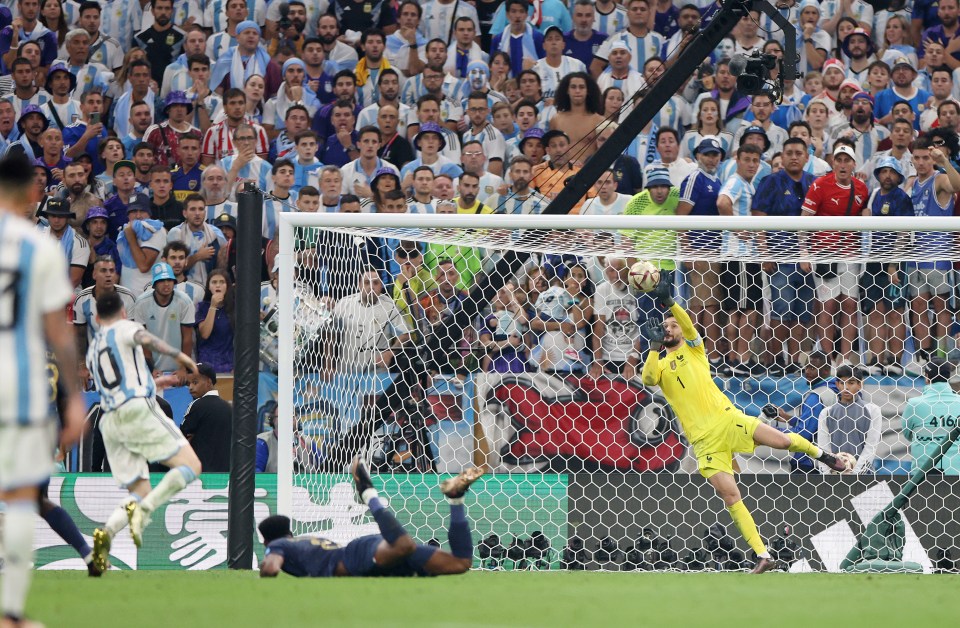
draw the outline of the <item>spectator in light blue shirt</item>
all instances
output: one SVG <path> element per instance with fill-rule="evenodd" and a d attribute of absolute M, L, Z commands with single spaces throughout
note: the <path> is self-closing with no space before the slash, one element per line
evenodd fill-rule
<path fill-rule="evenodd" d="M 920 396 L 908 400 L 903 415 L 903 434 L 910 442 L 910 452 L 916 466 L 921 466 L 937 452 L 949 433 L 955 429 L 960 418 L 960 396 L 953 392 L 949 383 L 954 373 L 954 365 L 941 358 L 933 358 L 924 365 L 925 385 Z M 960 475 L 960 445 L 955 441 L 946 454 L 928 473 L 938 473 L 955 476 Z"/>

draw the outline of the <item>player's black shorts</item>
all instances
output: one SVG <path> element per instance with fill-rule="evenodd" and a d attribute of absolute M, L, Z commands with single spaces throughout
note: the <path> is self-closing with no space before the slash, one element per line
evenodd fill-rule
<path fill-rule="evenodd" d="M 351 541 L 345 546 L 342 560 L 347 571 L 353 576 L 389 576 L 402 577 L 419 575 L 424 576 L 431 575 L 423 570 L 423 566 L 435 552 L 437 548 L 433 546 L 418 544 L 415 553 L 395 564 L 385 568 L 378 566 L 375 561 L 376 549 L 384 539 L 380 534 L 360 537 Z"/>
<path fill-rule="evenodd" d="M 720 263 L 719 284 L 720 304 L 722 311 L 729 312 L 750 310 L 761 311 L 763 295 L 762 282 L 763 275 L 761 265 L 757 263 L 746 263 L 735 261 Z"/>

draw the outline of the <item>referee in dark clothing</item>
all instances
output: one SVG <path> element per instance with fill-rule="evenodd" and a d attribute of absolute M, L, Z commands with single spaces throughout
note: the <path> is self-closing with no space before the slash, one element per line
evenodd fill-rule
<path fill-rule="evenodd" d="M 194 400 L 188 408 L 181 426 L 181 430 L 191 444 L 198 457 L 205 472 L 229 472 L 232 435 L 232 405 L 221 398 L 215 389 L 216 374 L 212 366 L 200 363 L 197 371 L 188 377 L 188 388 Z"/>

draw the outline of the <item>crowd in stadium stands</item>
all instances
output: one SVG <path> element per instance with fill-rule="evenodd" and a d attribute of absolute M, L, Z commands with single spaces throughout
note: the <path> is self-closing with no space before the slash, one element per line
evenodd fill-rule
<path fill-rule="evenodd" d="M 99 0 L 5 0 L 0 7 L 0 150 L 34 160 L 36 187 L 45 192 L 33 219 L 62 244 L 78 296 L 72 310 L 81 348 L 96 329 L 95 298 L 107 289 L 121 292 L 129 316 L 220 373 L 232 371 L 238 185 L 249 180 L 267 192 L 262 229 L 265 315 L 276 295 L 277 216 L 280 211 L 539 214 L 604 141 L 719 6 L 709 0 L 469 0 Z M 802 80 L 785 82 L 783 101 L 741 94 L 729 67 L 732 55 L 760 51 L 782 57 L 784 33 L 767 16 L 751 11 L 660 111 L 574 210 L 586 214 L 953 216 L 960 179 L 954 167 L 960 157 L 960 27 L 957 0 L 914 0 L 899 12 L 877 11 L 861 0 L 781 0 L 774 5 L 797 27 Z M 636 374 L 641 353 L 637 328 L 654 306 L 626 290 L 627 260 L 530 255 L 379 239 L 362 241 L 326 232 L 304 237 L 301 278 L 317 287 L 317 307 L 331 309 L 341 331 L 324 352 L 345 349 L 342 361 L 320 359 L 319 370 L 421 364 L 427 374 L 458 375 L 477 370 Z M 872 264 L 755 264 L 697 262 L 681 267 L 687 301 L 702 329 L 711 365 L 719 376 L 799 374 L 812 340 L 836 368 L 859 364 L 874 374 L 920 374 L 925 361 L 952 350 L 956 282 L 950 261 L 893 265 Z M 707 236 L 687 245 L 715 255 L 767 247 L 770 233 L 753 241 Z M 843 241 L 803 241 L 781 234 L 777 247 L 843 247 Z M 154 368 L 187 378 L 159 356 Z M 404 357 L 410 339 L 424 349 Z"/>

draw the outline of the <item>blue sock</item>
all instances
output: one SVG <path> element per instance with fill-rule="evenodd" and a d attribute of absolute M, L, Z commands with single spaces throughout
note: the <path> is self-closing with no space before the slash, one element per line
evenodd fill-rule
<path fill-rule="evenodd" d="M 369 509 L 371 513 L 375 515 L 375 513 L 385 508 L 381 501 L 376 497 L 372 497 L 374 498 L 370 498 L 367 504 Z"/>
<path fill-rule="evenodd" d="M 67 511 L 61 507 L 57 506 L 42 515 L 44 519 L 55 533 L 75 549 L 83 559 L 90 555 L 92 550 L 87 544 L 79 530 Z"/>
<path fill-rule="evenodd" d="M 381 505 L 377 510 L 371 509 L 372 514 L 380 530 L 381 536 L 392 546 L 398 539 L 407 533 L 402 526 L 397 520 L 392 512 Z M 371 500 L 371 507 L 373 502 L 377 500 Z"/>
<path fill-rule="evenodd" d="M 470 524 L 466 516 L 465 508 L 463 504 L 450 504 L 450 522 L 448 526 L 448 540 L 452 554 L 458 558 L 472 558 L 473 554 L 473 545 Z"/>

